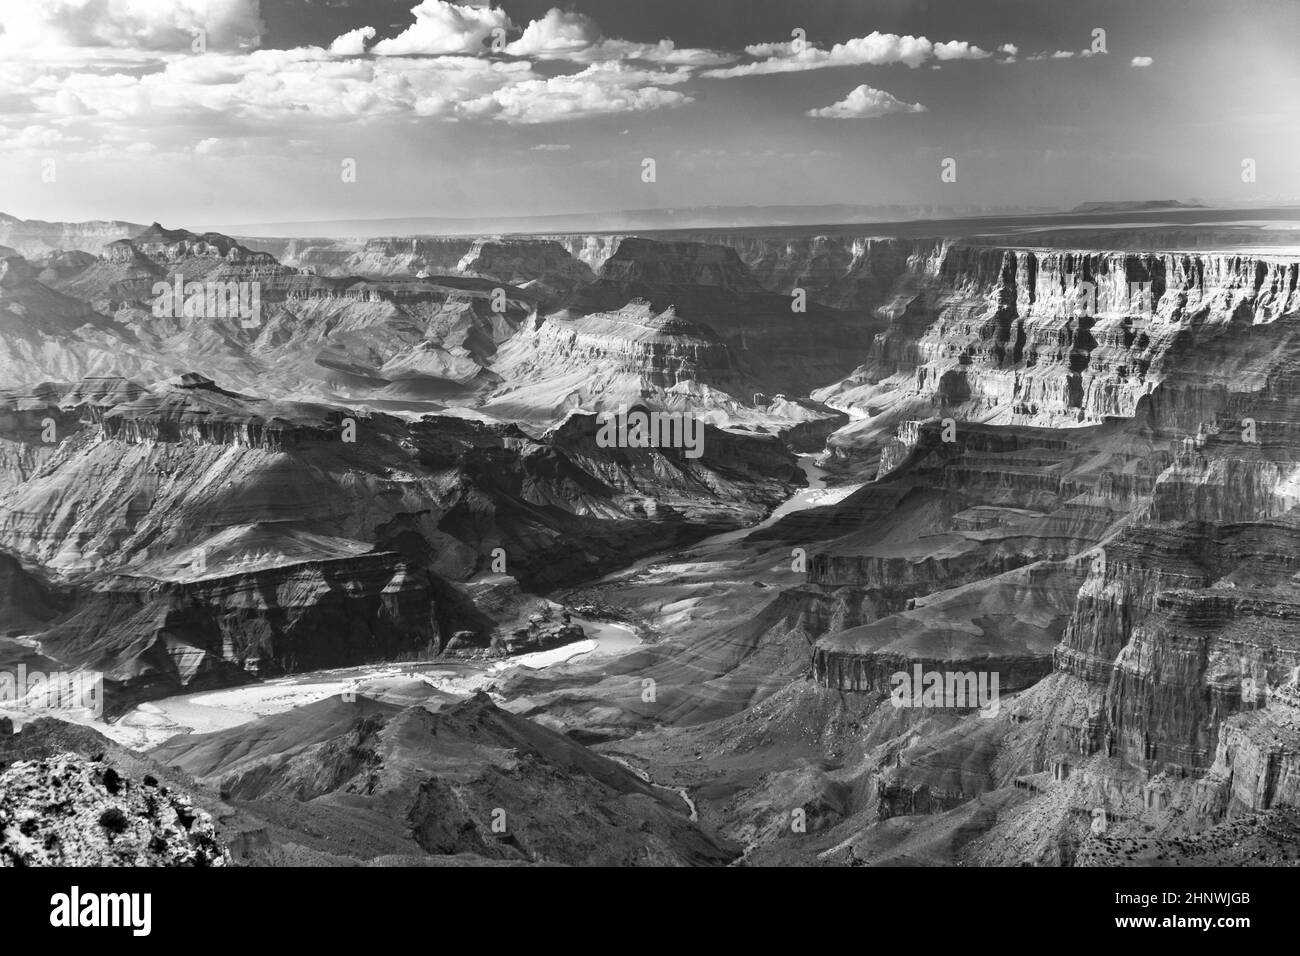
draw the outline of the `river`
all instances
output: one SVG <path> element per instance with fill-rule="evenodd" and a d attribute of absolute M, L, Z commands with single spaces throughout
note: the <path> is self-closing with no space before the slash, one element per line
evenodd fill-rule
<path fill-rule="evenodd" d="M 635 649 L 641 642 L 633 628 L 614 622 L 575 618 L 587 636 L 581 641 L 500 661 L 480 662 L 429 661 L 375 664 L 310 672 L 224 689 L 184 694 L 140 704 L 110 725 L 85 714 L 61 714 L 67 719 L 91 725 L 123 745 L 145 750 L 177 734 L 215 732 L 351 691 L 363 683 L 420 681 L 429 686 L 431 696 L 466 697 L 493 684 L 506 672 L 519 668 L 538 669 L 620 655 Z M 816 466 L 813 455 L 799 455 L 799 463 L 808 478 L 808 487 L 794 494 L 759 524 L 710 536 L 689 547 L 690 552 L 733 543 L 791 513 L 840 500 L 860 486 L 826 487 L 824 471 Z M 618 573 L 625 574 L 666 560 L 669 556 L 657 553 Z"/>
<path fill-rule="evenodd" d="M 516 668 L 540 669 L 576 660 L 591 660 L 623 654 L 641 643 L 634 630 L 626 625 L 573 617 L 587 635 L 584 640 L 541 651 L 489 662 L 428 661 L 374 664 L 310 672 L 235 687 L 184 694 L 140 704 L 111 724 L 79 718 L 118 742 L 134 749 L 148 749 L 177 734 L 215 732 L 351 691 L 366 683 L 421 681 L 430 687 L 430 696 L 466 697 L 491 685 L 505 673 Z"/>

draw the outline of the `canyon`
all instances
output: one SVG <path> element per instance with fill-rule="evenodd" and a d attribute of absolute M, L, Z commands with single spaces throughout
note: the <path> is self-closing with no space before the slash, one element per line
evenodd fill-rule
<path fill-rule="evenodd" d="M 0 567 L 0 660 L 104 674 L 106 711 L 71 731 L 30 721 L 64 760 L 157 700 L 384 662 L 403 671 L 206 734 L 181 732 L 145 753 L 110 752 L 172 769 L 242 864 L 411 861 L 721 865 L 1270 865 L 1295 862 L 1300 747 L 1300 251 L 1263 229 L 1199 210 L 1086 210 L 1058 220 L 516 236 L 259 239 L 117 223 L 0 226 Z M 596 438 L 604 418 L 625 406 L 702 417 L 703 449 L 608 447 Z M 153 286 L 175 281 L 258 284 L 261 316 L 155 315 Z M 588 636 L 569 616 L 627 626 L 636 642 L 538 667 L 511 664 L 512 633 Z M 920 671 L 997 678 L 997 707 L 892 706 L 896 675 Z M 473 693 L 424 673 L 431 660 L 475 678 Z M 518 823 L 493 829 L 496 808 Z"/>

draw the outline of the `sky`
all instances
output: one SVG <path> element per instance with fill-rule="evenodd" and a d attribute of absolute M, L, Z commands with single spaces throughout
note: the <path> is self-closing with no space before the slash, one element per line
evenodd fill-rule
<path fill-rule="evenodd" d="M 611 0 L 479 3 L 344 0 L 0 0 L 0 212 L 47 220 L 109 218 L 213 229 L 222 224 L 418 216 L 472 218 L 722 205 L 904 204 L 1068 207 L 1087 201 L 1176 198 L 1242 205 L 1300 197 L 1300 3 L 1295 0 Z"/>

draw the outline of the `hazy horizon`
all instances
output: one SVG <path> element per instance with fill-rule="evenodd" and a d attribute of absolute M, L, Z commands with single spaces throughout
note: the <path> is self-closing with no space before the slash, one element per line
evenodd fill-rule
<path fill-rule="evenodd" d="M 151 222 L 165 229 L 263 239 L 288 238 L 346 239 L 397 237 L 459 237 L 493 235 L 556 235 L 633 233 L 641 235 L 697 233 L 785 229 L 797 234 L 810 230 L 835 233 L 867 227 L 894 235 L 1004 235 L 1096 227 L 1135 229 L 1159 227 L 1255 226 L 1274 231 L 1280 241 L 1300 219 L 1300 202 L 1225 204 L 1196 197 L 1184 200 L 1144 199 L 1086 202 L 1069 209 L 1013 206 L 997 207 L 886 204 L 870 205 L 829 204 L 812 206 L 702 206 L 679 209 L 598 210 L 529 216 L 483 215 L 463 218 L 418 216 L 228 223 L 201 218 L 197 221 L 137 220 L 121 217 L 53 221 L 39 217 L 17 217 L 0 208 L 0 217 L 32 224 L 73 226 L 100 223 L 115 223 L 147 229 Z"/>

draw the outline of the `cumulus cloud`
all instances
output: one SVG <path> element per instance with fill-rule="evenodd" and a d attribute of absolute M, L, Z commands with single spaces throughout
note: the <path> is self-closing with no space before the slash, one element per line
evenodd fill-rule
<path fill-rule="evenodd" d="M 840 119 L 858 119 L 873 118 L 894 113 L 917 113 L 926 111 L 926 107 L 919 103 L 905 103 L 889 93 L 863 84 L 854 89 L 842 100 L 824 108 L 809 110 L 806 115 L 817 118 Z"/>
<path fill-rule="evenodd" d="M 663 65 L 702 67 L 716 66 L 732 63 L 737 59 L 735 55 L 715 50 L 695 48 L 678 48 L 671 39 L 664 39 L 652 44 L 606 38 L 586 50 L 568 57 L 577 62 L 593 62 L 618 59 L 638 60 Z"/>
<path fill-rule="evenodd" d="M 246 54 L 181 55 L 169 57 L 156 69 L 139 73 L 67 70 L 52 74 L 37 65 L 0 64 L 0 81 L 19 74 L 26 85 L 58 91 L 34 97 L 35 112 L 63 121 L 92 124 L 101 139 L 114 135 L 138 142 L 151 136 L 172 137 L 201 115 L 207 139 L 234 130 L 282 135 L 323 122 L 379 122 L 387 118 L 483 119 L 502 123 L 527 125 L 680 106 L 693 101 L 689 94 L 668 88 L 688 81 L 692 73 L 686 68 L 668 69 L 617 62 L 595 63 L 572 75 L 545 77 L 530 62 L 473 56 L 343 58 L 317 46 L 285 50 L 261 50 Z M 197 151 L 207 154 L 218 147 L 211 143 Z M 193 149 L 191 138 L 182 148 Z M 21 142 L 34 142 L 30 133 Z"/>
<path fill-rule="evenodd" d="M 553 7 L 539 20 L 531 21 L 518 39 L 506 46 L 506 52 L 518 56 L 548 57 L 579 53 L 588 49 L 603 39 L 600 28 L 591 18 L 575 11 L 563 11 Z"/>
<path fill-rule="evenodd" d="M 529 124 L 578 119 L 613 113 L 641 112 L 684 105 L 694 100 L 690 95 L 654 86 L 632 86 L 611 82 L 602 77 L 587 75 L 559 76 L 512 83 L 463 105 L 465 115 L 510 123 Z"/>
<path fill-rule="evenodd" d="M 664 65 L 704 67 L 735 62 L 735 55 L 707 49 L 680 48 L 670 39 L 663 39 L 655 43 L 642 43 L 606 37 L 594 19 L 580 13 L 551 8 L 542 19 L 531 21 L 518 39 L 507 45 L 507 54 L 545 60 L 561 59 L 581 63 L 634 60 Z"/>
<path fill-rule="evenodd" d="M 585 64 L 608 61 L 639 60 L 662 65 L 704 67 L 735 62 L 735 55 L 707 49 L 678 48 L 671 38 L 645 44 L 606 36 L 596 20 L 578 11 L 551 8 L 542 18 L 531 21 L 520 31 L 502 9 L 491 10 L 438 0 L 426 0 L 412 10 L 417 22 L 396 37 L 379 41 L 370 51 L 380 55 L 406 55 L 475 54 L 488 52 L 488 45 L 493 38 L 519 34 L 515 40 L 501 44 L 498 52 L 534 60 L 562 60 Z"/>
<path fill-rule="evenodd" d="M 577 74 L 573 74 L 571 78 L 610 85 L 629 86 L 644 84 L 657 85 L 674 85 L 686 82 L 693 77 L 692 71 L 685 67 L 666 69 L 655 67 L 643 67 L 619 61 L 603 61 L 591 64 Z"/>
<path fill-rule="evenodd" d="M 411 10 L 416 22 L 397 36 L 379 41 L 371 51 L 380 55 L 421 55 L 471 54 L 482 52 L 496 30 L 503 31 L 498 35 L 504 38 L 513 25 L 505 11 L 499 8 L 476 7 L 439 0 L 424 0 Z"/>
<path fill-rule="evenodd" d="M 366 26 L 351 31 L 336 38 L 329 47 L 330 52 L 337 55 L 350 56 L 357 56 L 364 53 L 366 42 L 374 39 L 377 32 L 375 28 L 370 26 Z"/>
<path fill-rule="evenodd" d="M 933 51 L 935 56 L 941 60 L 970 59 L 983 59 L 989 57 L 993 54 L 965 41 L 949 41 L 934 45 Z"/>
<path fill-rule="evenodd" d="M 1142 68 L 1151 66 L 1154 61 L 1152 57 L 1148 56 L 1136 56 L 1131 59 L 1130 66 Z"/>
<path fill-rule="evenodd" d="M 0 0 L 0 46 L 9 54 L 64 48 L 106 47 L 156 51 L 189 51 L 195 41 L 195 31 L 203 30 L 207 50 L 232 50 L 258 45 L 265 28 L 259 14 L 259 0 L 39 0 Z"/>
<path fill-rule="evenodd" d="M 166 142 L 186 153 L 247 151 L 258 137 L 296 135 L 310 141 L 326 123 L 375 123 L 413 117 L 529 125 L 678 107 L 694 101 L 688 82 L 700 76 L 795 71 L 829 66 L 902 63 L 913 68 L 949 60 L 986 58 L 993 55 L 962 39 L 936 43 L 922 37 L 875 33 L 823 49 L 789 44 L 755 44 L 745 51 L 754 61 L 737 67 L 738 53 L 678 46 L 671 38 L 647 43 L 606 36 L 597 21 L 578 11 L 553 8 L 520 29 L 502 8 L 445 0 L 421 0 L 411 8 L 411 22 L 382 34 L 375 26 L 360 25 L 323 46 L 257 49 L 263 28 L 257 0 L 0 0 L 0 121 L 9 121 L 27 145 L 42 139 L 45 130 L 114 148 L 123 143 Z M 810 114 L 825 117 L 862 117 L 925 110 L 863 85 L 840 102 Z M 192 29 L 206 29 L 206 52 L 194 49 Z"/>
<path fill-rule="evenodd" d="M 754 62 L 721 69 L 706 70 L 702 75 L 714 78 L 724 78 L 810 70 L 841 66 L 905 64 L 911 68 L 917 68 L 931 58 L 946 60 L 988 58 L 991 53 L 965 41 L 947 41 L 935 44 L 925 37 L 877 33 L 836 44 L 829 50 L 792 42 L 777 44 L 758 44 L 747 47 L 745 52 L 759 58 Z"/>
<path fill-rule="evenodd" d="M 674 107 L 692 102 L 692 95 L 678 89 L 702 66 L 731 61 L 726 54 L 678 47 L 669 39 L 643 44 L 604 36 L 597 23 L 582 14 L 554 9 L 519 32 L 503 10 L 439 0 L 424 0 L 412 8 L 412 25 L 384 40 L 373 26 L 361 26 L 335 38 L 327 47 L 307 46 L 287 49 L 220 48 L 210 41 L 205 52 L 191 48 L 192 37 L 176 26 L 203 20 L 212 38 L 237 35 L 251 23 L 260 30 L 255 0 L 153 0 L 147 13 L 133 14 L 141 0 L 0 0 L 0 46 L 17 38 L 53 45 L 42 55 L 0 56 L 0 121 L 21 115 L 11 142 L 0 142 L 0 151 L 50 142 L 43 130 L 84 131 L 98 144 L 168 142 L 182 152 L 208 155 L 263 136 L 299 133 L 310 138 L 323 122 L 381 123 L 389 118 L 477 119 L 525 125 Z M 559 76 L 537 67 L 541 60 L 578 62 Z M 516 37 L 509 50 L 489 48 L 499 29 Z M 157 49 L 133 46 L 129 30 Z M 70 17 L 67 11 L 85 8 L 86 17 Z M 109 15 L 126 12 L 125 21 Z"/>

